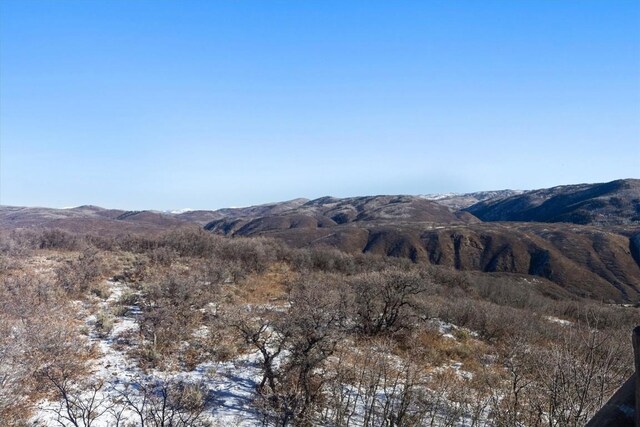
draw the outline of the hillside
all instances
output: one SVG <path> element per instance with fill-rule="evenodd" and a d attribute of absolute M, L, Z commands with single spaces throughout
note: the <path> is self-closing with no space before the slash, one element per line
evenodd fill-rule
<path fill-rule="evenodd" d="M 582 413 L 561 426 L 583 425 L 634 370 L 627 330 L 638 324 L 638 309 L 581 299 L 548 280 L 510 273 L 465 273 L 393 257 L 343 253 L 334 249 L 295 249 L 273 239 L 227 239 L 194 227 L 158 235 L 81 238 L 64 232 L 15 232 L 0 242 L 4 250 L 0 259 L 0 335 L 3 353 L 0 418 L 5 426 L 70 426 L 167 425 L 198 427 L 223 426 L 384 425 L 392 418 L 396 426 L 539 426 L 540 404 L 548 408 L 549 420 L 566 419 L 566 408 L 580 398 Z M 444 241 L 451 236 L 437 228 L 423 239 L 443 241 L 441 255 L 463 265 L 484 236 L 467 233 L 464 225 L 450 225 L 457 230 L 450 254 Z M 87 413 L 91 407 L 91 422 L 73 422 Z M 501 256 L 495 265 L 506 265 L 510 256 Z M 524 384 L 515 396 L 512 384 Z M 494 245 L 503 245 L 496 234 Z"/>
<path fill-rule="evenodd" d="M 501 199 L 489 199 L 464 209 L 484 221 L 516 221 L 539 222 L 568 222 L 578 224 L 612 225 L 635 224 L 640 224 L 640 179 L 624 179 L 606 183 L 569 185 L 531 191 Z"/>
<path fill-rule="evenodd" d="M 237 236 L 265 236 L 277 238 L 297 247 L 335 247 L 349 253 L 367 253 L 407 258 L 419 263 L 429 263 L 469 271 L 510 273 L 539 276 L 550 280 L 575 295 L 614 301 L 640 301 L 640 265 L 631 253 L 640 254 L 640 231 L 629 237 L 619 232 L 591 226 L 573 226 L 569 228 L 558 224 L 522 223 L 488 223 L 441 225 L 393 224 L 385 223 L 369 224 L 357 223 L 329 226 L 311 223 L 293 222 L 294 217 L 259 218 L 239 227 L 238 220 L 227 223 L 233 226 L 225 231 L 220 222 L 209 226 L 216 233 Z"/>
<path fill-rule="evenodd" d="M 335 247 L 349 253 L 368 253 L 407 258 L 419 263 L 431 263 L 468 271 L 521 274 L 543 277 L 576 295 L 612 301 L 640 301 L 640 229 L 633 227 L 615 227 L 551 224 L 531 222 L 481 222 L 467 211 L 452 212 L 436 200 L 406 196 L 377 196 L 341 199 L 327 197 L 310 201 L 295 208 L 273 215 L 222 218 L 208 223 L 204 228 L 218 234 L 240 237 L 267 236 L 283 240 L 296 247 Z M 583 195 L 608 194 L 610 199 L 622 195 L 632 197 L 633 189 L 613 183 L 596 186 L 568 186 L 507 197 L 494 203 L 510 206 L 523 198 L 535 200 L 546 194 L 549 198 L 557 196 L 556 202 L 572 198 L 564 195 L 577 192 Z M 608 217 L 611 223 L 624 223 L 624 210 L 616 220 L 611 212 Z M 601 210 L 593 215 L 602 218 L 604 214 Z M 501 193 L 495 192 L 492 197 L 500 197 Z M 593 205 L 585 203 L 581 210 Z"/>
<path fill-rule="evenodd" d="M 65 209 L 58 209 L 35 207 L 24 207 L 0 206 L 0 230 L 56 228 L 77 233 L 91 233 L 111 236 L 132 233 L 136 234 L 155 233 L 161 232 L 167 229 L 190 225 L 191 224 L 175 215 L 153 211 L 129 211 L 103 208 L 94 206 L 83 206 Z"/>
<path fill-rule="evenodd" d="M 281 230 L 300 229 L 305 230 L 326 229 L 345 224 L 373 224 L 386 223 L 396 225 L 421 223 L 443 224 L 479 222 L 476 218 L 465 212 L 455 213 L 440 204 L 415 196 L 372 196 L 340 199 L 331 197 L 325 197 L 310 201 L 277 214 L 252 216 L 230 216 L 208 223 L 204 228 L 227 235 L 252 235 L 258 233 L 267 233 Z"/>
<path fill-rule="evenodd" d="M 299 207 L 309 201 L 309 199 L 299 198 L 288 201 L 272 203 L 239 208 L 225 208 L 217 210 L 197 210 L 181 213 L 176 216 L 180 219 L 204 225 L 212 221 L 224 218 L 255 217 L 277 214 Z"/>
<path fill-rule="evenodd" d="M 461 211 L 453 211 L 450 203 L 463 203 L 467 198 L 395 195 L 342 198 L 324 197 L 313 200 L 301 199 L 249 207 L 172 214 L 153 211 L 125 211 L 88 206 L 66 209 L 0 207 L 0 231 L 28 228 L 57 228 L 78 233 L 90 233 L 108 236 L 131 234 L 156 234 L 165 230 L 186 227 L 202 227 L 213 233 L 230 237 L 270 237 L 282 240 L 295 247 L 333 247 L 352 254 L 369 253 L 410 259 L 417 263 L 437 264 L 467 271 L 529 275 L 545 278 L 575 295 L 609 301 L 640 302 L 640 225 L 638 219 L 640 180 L 621 180 L 603 184 L 586 184 L 563 186 L 514 194 L 513 190 L 477 193 L 473 197 L 487 199 Z M 562 224 L 567 221 L 586 224 Z"/>
<path fill-rule="evenodd" d="M 462 210 L 483 201 L 492 201 L 504 199 L 511 196 L 523 194 L 526 191 L 518 190 L 496 190 L 494 191 L 484 191 L 461 194 L 452 193 L 442 194 L 436 194 L 422 195 L 425 199 L 434 201 L 450 208 L 453 210 Z"/>

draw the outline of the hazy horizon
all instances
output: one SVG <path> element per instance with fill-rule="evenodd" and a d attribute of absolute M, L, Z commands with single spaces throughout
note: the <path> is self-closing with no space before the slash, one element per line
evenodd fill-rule
<path fill-rule="evenodd" d="M 540 188 L 506 188 L 484 189 L 466 192 L 450 192 L 426 193 L 380 193 L 344 195 L 340 196 L 329 194 L 325 194 L 311 197 L 307 197 L 303 195 L 286 199 L 262 201 L 245 205 L 215 206 L 194 208 L 186 206 L 180 206 L 165 208 L 148 207 L 134 208 L 123 206 L 109 206 L 90 203 L 82 203 L 77 205 L 61 206 L 35 205 L 14 205 L 1 203 L 0 206 L 36 208 L 71 209 L 78 208 L 84 206 L 96 206 L 105 209 L 152 211 L 175 213 L 180 213 L 179 211 L 213 210 L 224 209 L 229 209 L 244 208 L 253 206 L 266 205 L 302 199 L 313 200 L 325 197 L 347 198 L 358 197 L 385 196 L 394 196 L 398 195 L 415 196 L 460 195 L 485 192 L 511 190 L 516 191 L 534 191 L 540 189 L 561 186 L 585 184 L 598 184 L 584 182 L 582 183 L 569 183 Z M 624 178 L 618 178 L 611 181 L 629 179 L 640 179 L 633 177 L 628 177 Z"/>
<path fill-rule="evenodd" d="M 216 209 L 330 195 L 337 197 L 383 194 L 463 193 L 508 189 L 527 190 L 561 185 L 604 182 L 640 174 L 640 3 L 623 1 L 599 2 L 393 2 L 311 2 L 103 1 L 99 2 L 7 0 L 0 4 L 0 195 L 1 205 L 60 207 L 91 205 L 131 210 Z"/>

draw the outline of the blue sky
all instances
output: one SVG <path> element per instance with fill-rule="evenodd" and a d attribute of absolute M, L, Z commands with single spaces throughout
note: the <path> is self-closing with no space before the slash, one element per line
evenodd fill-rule
<path fill-rule="evenodd" d="M 285 1 L 1 0 L 0 5 L 0 204 L 57 207 L 89 204 L 128 209 L 214 208 L 246 205 L 303 197 L 460 192 L 508 188 L 526 189 L 640 176 L 640 2 L 636 1 Z"/>

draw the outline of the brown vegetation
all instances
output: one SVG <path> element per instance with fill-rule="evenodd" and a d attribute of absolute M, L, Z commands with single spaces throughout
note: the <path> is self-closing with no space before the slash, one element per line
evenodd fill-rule
<path fill-rule="evenodd" d="M 61 404 L 53 408 L 61 424 L 88 426 L 101 417 L 119 418 L 127 410 L 137 414 L 140 425 L 204 425 L 208 409 L 216 403 L 199 384 L 172 382 L 133 383 L 117 400 L 104 398 L 106 384 L 92 380 L 90 361 L 97 354 L 81 331 L 87 312 L 95 315 L 95 332 L 109 336 L 116 318 L 134 309 L 139 327 L 117 341 L 142 369 L 190 371 L 206 360 L 233 360 L 243 354 L 256 353 L 261 377 L 255 385 L 253 405 L 267 425 L 446 425 L 474 425 L 576 426 L 583 425 L 633 370 L 628 333 L 640 320 L 637 309 L 584 300 L 553 288 L 548 282 L 532 284 L 515 275 L 482 276 L 396 258 L 348 254 L 332 249 L 293 249 L 271 239 L 229 239 L 195 229 L 183 229 L 156 236 L 126 236 L 115 239 L 56 233 L 16 233 L 3 243 L 0 291 L 0 417 L 8 426 L 26 422 L 37 401 L 46 397 Z M 108 276 L 127 284 L 127 292 L 112 296 L 99 284 Z M 40 272 L 33 268 L 35 260 L 47 259 Z"/>

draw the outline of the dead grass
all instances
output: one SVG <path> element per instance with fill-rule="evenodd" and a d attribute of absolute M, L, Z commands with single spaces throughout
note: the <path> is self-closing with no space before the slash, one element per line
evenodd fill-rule
<path fill-rule="evenodd" d="M 96 316 L 96 329 L 99 335 L 103 337 L 107 336 L 113 328 L 115 319 L 113 315 L 110 311 L 106 310 L 101 310 Z"/>
<path fill-rule="evenodd" d="M 286 265 L 281 263 L 277 263 L 269 267 L 266 272 L 249 276 L 241 285 L 233 285 L 230 290 L 240 303 L 256 305 L 273 305 L 278 306 L 286 303 L 291 283 L 299 277 L 299 274 L 294 272 Z"/>
<path fill-rule="evenodd" d="M 109 286 L 103 281 L 98 282 L 94 283 L 90 286 L 90 293 L 94 295 L 103 300 L 106 300 L 111 294 L 111 290 Z"/>
<path fill-rule="evenodd" d="M 438 331 L 429 329 L 423 329 L 416 334 L 412 347 L 415 348 L 422 348 L 424 356 L 425 362 L 432 366 L 440 366 L 448 364 L 452 361 L 463 363 L 466 370 L 473 370 L 480 366 L 480 360 L 489 350 L 489 346 L 485 343 L 472 337 L 469 333 L 462 329 L 457 330 L 453 338 L 442 336 Z"/>

